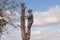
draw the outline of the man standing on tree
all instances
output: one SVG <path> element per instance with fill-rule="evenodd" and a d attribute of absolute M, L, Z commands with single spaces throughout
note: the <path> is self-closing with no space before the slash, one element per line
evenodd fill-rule
<path fill-rule="evenodd" d="M 33 23 L 33 17 L 32 10 L 30 8 L 28 11 L 29 15 L 26 17 L 28 20 L 28 30 L 27 34 L 28 36 L 28 40 L 30 39 L 30 37 L 31 27 Z"/>

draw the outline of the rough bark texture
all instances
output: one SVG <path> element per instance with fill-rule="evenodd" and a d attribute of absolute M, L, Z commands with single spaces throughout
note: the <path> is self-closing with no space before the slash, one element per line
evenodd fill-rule
<path fill-rule="evenodd" d="M 22 40 L 25 40 L 25 18 L 24 20 L 25 12 L 25 7 L 24 3 L 21 3 L 21 28 Z"/>

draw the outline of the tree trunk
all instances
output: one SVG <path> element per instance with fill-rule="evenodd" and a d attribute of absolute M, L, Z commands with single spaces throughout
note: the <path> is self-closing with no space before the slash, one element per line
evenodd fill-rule
<path fill-rule="evenodd" d="M 21 3 L 21 28 L 22 40 L 25 40 L 25 18 L 24 20 L 25 12 L 25 7 L 24 3 Z"/>

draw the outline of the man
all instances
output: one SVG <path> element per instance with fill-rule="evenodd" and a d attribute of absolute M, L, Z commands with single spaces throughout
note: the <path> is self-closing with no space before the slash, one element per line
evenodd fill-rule
<path fill-rule="evenodd" d="M 33 23 L 33 17 L 32 10 L 30 8 L 28 11 L 29 15 L 26 17 L 28 20 L 28 33 L 27 31 L 28 36 L 28 40 L 30 39 L 30 37 L 31 27 Z"/>

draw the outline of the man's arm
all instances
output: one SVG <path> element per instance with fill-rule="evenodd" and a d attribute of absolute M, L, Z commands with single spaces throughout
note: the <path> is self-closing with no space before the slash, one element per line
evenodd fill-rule
<path fill-rule="evenodd" d="M 26 17 L 31 18 L 32 16 L 32 14 L 30 14 Z"/>
<path fill-rule="evenodd" d="M 31 18 L 32 16 L 32 14 L 27 15 L 29 16 L 25 16 L 25 19 Z"/>

